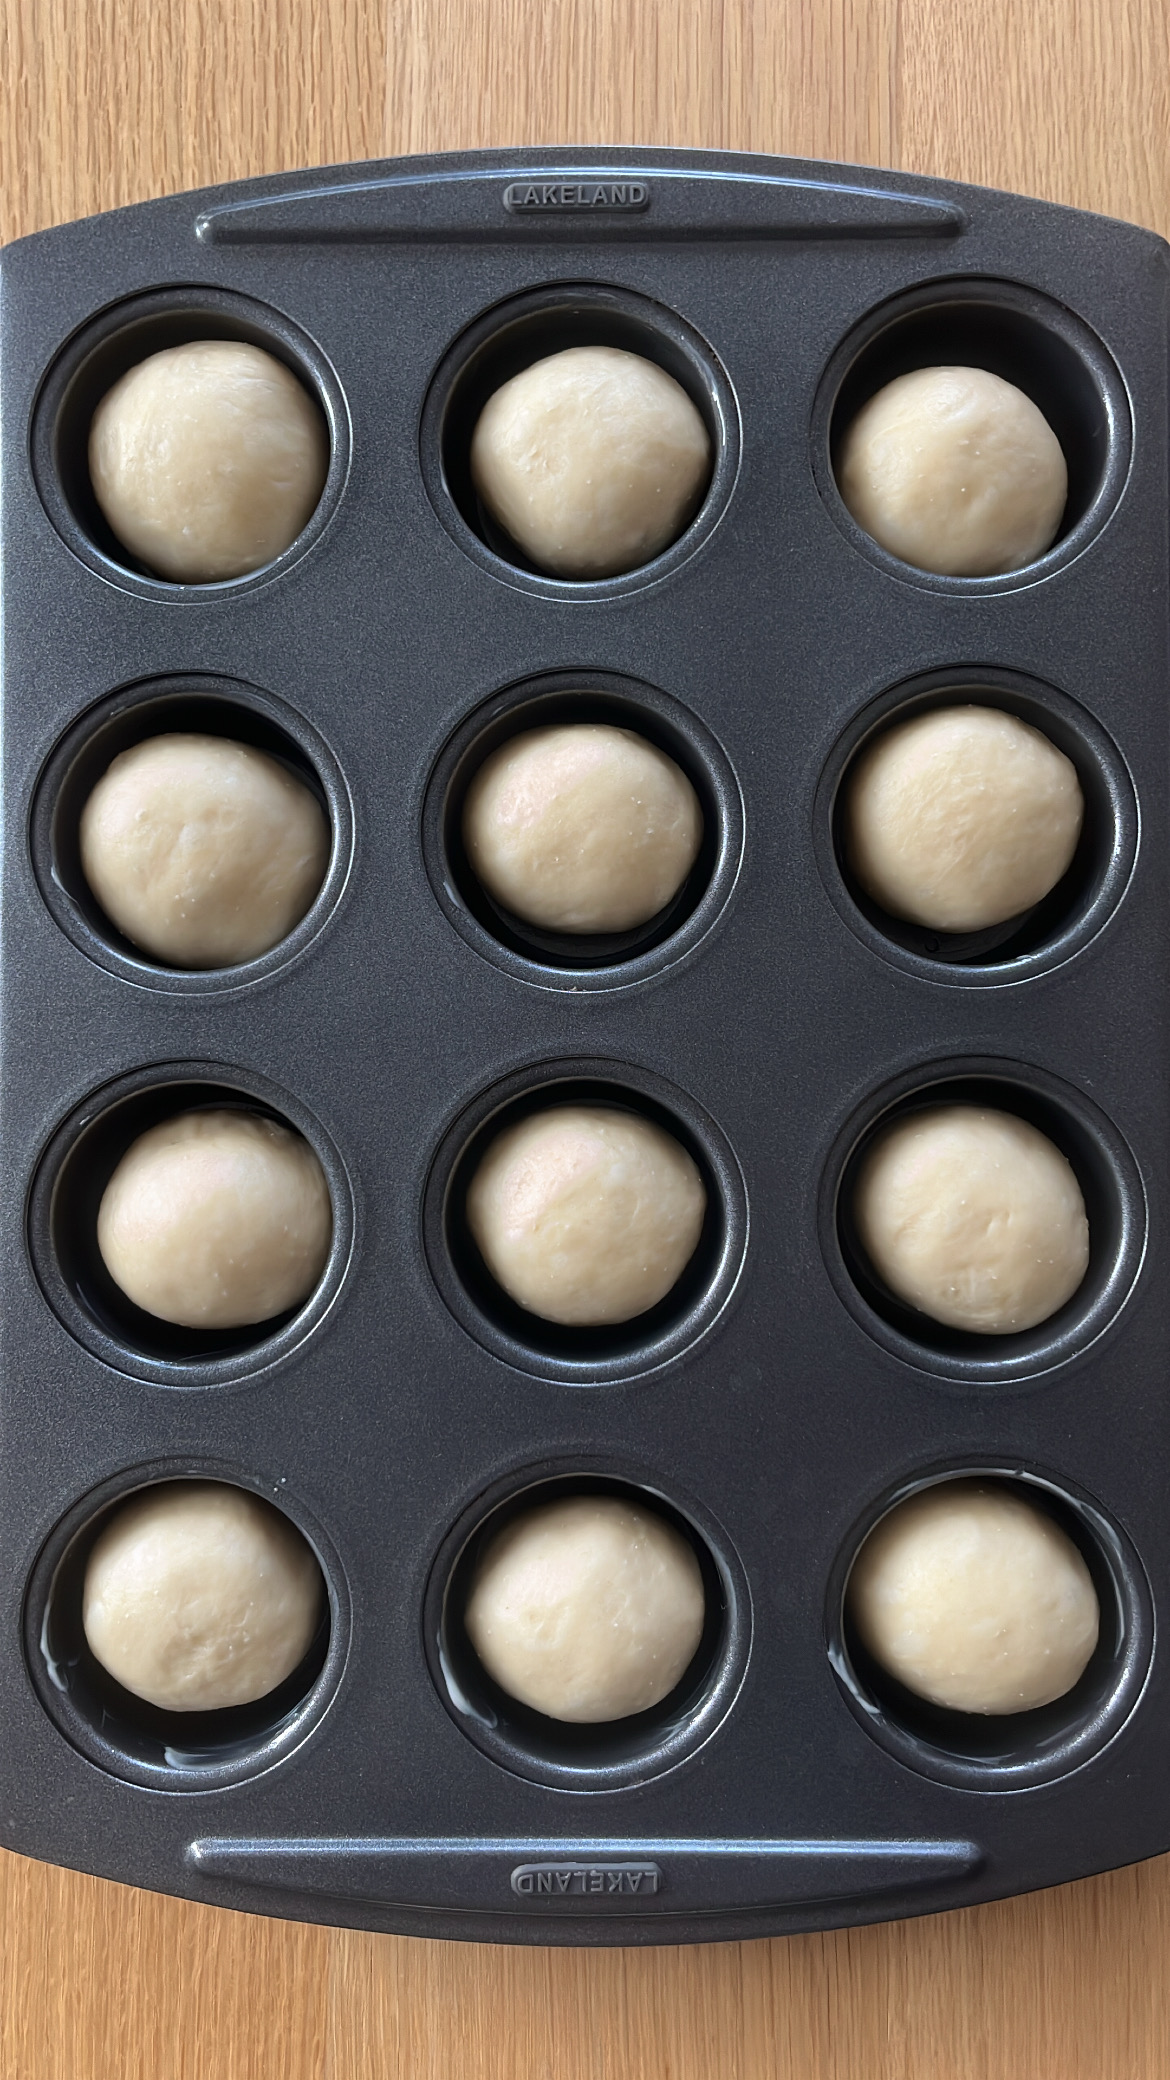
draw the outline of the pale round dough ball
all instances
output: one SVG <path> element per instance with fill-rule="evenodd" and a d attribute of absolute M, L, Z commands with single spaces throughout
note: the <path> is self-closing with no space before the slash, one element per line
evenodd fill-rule
<path fill-rule="evenodd" d="M 876 1661 L 909 1690 L 937 1705 L 966 1713 L 1008 1714 L 1036 1709 L 1065 1695 L 1079 1680 L 1098 1642 L 1099 1604 L 1086 1563 L 1072 1541 L 1044 1512 L 1003 1483 L 943 1482 L 907 1499 L 880 1522 L 862 1547 L 848 1583 L 848 1606 L 861 1640 Z"/>
<path fill-rule="evenodd" d="M 482 410 L 471 441 L 472 479 L 487 509 L 538 568 L 564 578 L 586 580 L 626 572 L 652 559 L 681 533 L 704 492 L 711 473 L 711 441 L 701 416 L 683 388 L 658 365 L 628 351 L 601 346 L 571 348 L 536 362 L 500 387 Z"/>
<path fill-rule="evenodd" d="M 892 380 L 864 405 L 848 429 L 841 452 L 838 481 L 844 502 L 858 523 L 883 547 L 912 566 L 935 573 L 964 576 L 996 575 L 1020 569 L 1044 553 L 1058 532 L 1067 497 L 1067 467 L 1059 442 L 1037 406 L 1019 389 L 983 368 L 926 367 Z"/>
<path fill-rule="evenodd" d="M 103 1193 L 97 1220 L 98 1249 L 112 1278 L 134 1304 L 163 1321 L 207 1331 L 263 1323 L 304 1301 L 319 1281 L 328 1256 L 332 1231 L 331 1196 L 318 1158 L 303 1137 L 277 1121 L 240 1110 L 188 1111 L 144 1131 L 118 1163 Z"/>
<path fill-rule="evenodd" d="M 650 1709 L 673 1690 L 695 1655 L 703 1631 L 705 1603 L 700 1567 L 690 1543 L 656 1512 L 608 1495 L 580 1495 L 536 1506 L 511 1521 L 489 1542 L 478 1567 L 464 1617 L 467 1634 L 483 1666 L 505 1692 L 533 1709 L 559 1721 L 589 1723 L 613 1721 Z"/>
<path fill-rule="evenodd" d="M 845 802 L 848 859 L 865 891 L 891 915 L 944 932 L 974 932 L 1003 922 L 1036 905 L 1062 879 L 1072 860 L 1082 828 L 1084 802 L 1075 767 L 1041 732 L 999 709 L 970 705 L 921 714 L 884 731 L 859 759 L 847 782 Z"/>
<path fill-rule="evenodd" d="M 85 802 L 79 829 L 81 861 L 88 885 L 111 921 L 135 946 L 174 966 L 193 970 L 232 965 L 256 958 L 283 939 L 301 919 L 319 891 L 329 859 L 329 824 L 314 794 L 275 759 L 252 746 L 215 736 L 172 733 L 149 738 L 117 756 Z"/>
<path fill-rule="evenodd" d="M 153 573 L 176 582 L 198 584 L 235 578 L 271 562 L 294 541 L 318 503 L 329 465 L 329 438 L 319 406 L 284 363 L 250 343 L 200 339 L 152 355 L 128 371 L 102 399 L 93 417 L 89 439 L 89 470 L 97 502 L 118 540 Z"/>
<path fill-rule="evenodd" d="M 527 730 L 493 752 L 473 779 L 464 807 L 463 834 L 468 857 L 481 882 L 502 906 L 529 923 L 565 933 L 620 933 L 648 921 L 673 899 L 693 866 L 702 837 L 703 817 L 694 788 L 676 763 L 637 734 L 605 724 L 572 724 Z"/>
<path fill-rule="evenodd" d="M 697 1165 L 676 1139 L 646 1118 L 597 1105 L 564 1105 L 537 1112 L 500 1132 L 481 1160 L 467 1194 L 467 1218 L 490 1274 L 517 1303 L 545 1319 L 577 1327 L 622 1323 L 651 1309 L 674 1286 L 698 1245 L 707 1197 Z"/>
<path fill-rule="evenodd" d="M 253 1702 L 273 1691 L 297 1668 L 312 1641 L 322 1614 L 324 1587 L 321 1569 L 308 1543 L 281 1513 L 247 1491 L 216 1481 L 176 1481 L 141 1490 L 115 1512 L 95 1542 L 86 1569 L 83 1594 L 83 1629 L 96 1660 L 128 1691 L 165 1711 L 211 1711 Z"/>
<path fill-rule="evenodd" d="M 1079 1288 L 1089 1264 L 1089 1229 L 1081 1190 L 1069 1162 L 1041 1131 L 1016 1115 L 968 1104 L 939 1105 L 899 1118 L 879 1136 L 860 1169 L 853 1209 L 859 1236 L 875 1270 L 899 1298 L 946 1326 L 986 1336 L 1032 1329 L 1060 1309 Z"/>

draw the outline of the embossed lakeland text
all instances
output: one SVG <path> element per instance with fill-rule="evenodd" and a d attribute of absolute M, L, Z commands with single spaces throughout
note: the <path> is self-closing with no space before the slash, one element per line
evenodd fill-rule
<path fill-rule="evenodd" d="M 577 212 L 595 211 L 642 212 L 650 205 L 650 191 L 647 183 L 633 180 L 613 180 L 578 179 L 555 181 L 512 181 L 503 190 L 504 207 L 513 213 Z"/>
<path fill-rule="evenodd" d="M 662 1887 L 662 1871 L 654 1862 L 591 1863 L 573 1862 L 541 1862 L 517 1866 L 511 1873 L 511 1890 L 525 1899 L 551 1899 L 585 1895 L 595 1897 L 641 1897 L 657 1893 Z"/>

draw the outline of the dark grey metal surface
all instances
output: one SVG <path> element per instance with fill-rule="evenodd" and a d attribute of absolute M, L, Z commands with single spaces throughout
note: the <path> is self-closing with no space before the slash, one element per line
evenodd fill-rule
<path fill-rule="evenodd" d="M 599 150 L 467 155 L 279 177 L 145 205 L 29 238 L 3 254 L 3 804 L 0 1265 L 0 1842 L 29 1854 L 201 1900 L 364 1927 L 501 1941 L 667 1943 L 838 1925 L 993 1898 L 1170 1848 L 1170 1686 L 1155 1620 L 1170 1588 L 1167 1349 L 1168 737 L 1167 248 L 1145 231 L 1014 197 L 900 176 L 723 155 Z M 173 979 L 100 931 L 66 859 L 57 791 L 123 724 L 127 688 L 153 700 L 228 701 L 315 769 L 334 815 L 336 854 L 320 905 L 284 951 L 241 971 Z M 658 563 L 624 579 L 576 587 L 507 565 L 458 500 L 442 431 L 475 375 L 485 312 L 539 328 L 554 286 L 585 326 L 640 328 L 692 382 L 721 448 L 717 500 Z M 573 970 L 473 914 L 443 832 L 472 717 L 574 688 L 628 704 L 693 762 L 719 832 L 706 887 L 676 933 Z M 62 1190 L 115 1115 L 201 1082 L 288 1113 L 321 1148 L 343 1217 L 326 1292 L 266 1347 L 148 1349 L 101 1315 Z M 461 1692 L 444 1593 L 465 1530 L 540 1479 L 643 1487 L 701 1541 L 719 1615 L 692 1691 L 609 1747 L 544 1738 Z M 46 1611 L 55 1571 L 61 1600 L 96 1512 L 145 1479 L 215 1472 L 277 1499 L 316 1543 L 331 1586 L 331 1635 L 275 1724 L 138 1728 L 57 1649 Z M 702 1273 L 672 1314 L 604 1347 L 565 1349 L 486 1314 L 439 1184 L 497 1099 L 582 1080 L 672 1111 L 707 1165 L 717 1210 Z M 320 389 L 336 461 L 321 514 L 277 566 L 237 584 L 183 589 L 119 569 L 78 488 L 77 429 L 128 320 L 145 353 L 201 312 L 283 352 Z M 847 1561 L 883 1504 L 938 1471 L 1022 1474 L 1090 1554 L 1105 1614 L 1101 1653 L 1066 1706 L 971 1734 L 912 1713 L 852 1657 L 839 1612 Z M 1092 833 L 1066 903 L 982 951 L 894 939 L 857 904 L 833 852 L 833 788 L 846 750 L 895 707 L 983 685 L 1046 726 L 1083 767 Z M 1082 1299 L 1023 1344 L 932 1343 L 859 1283 L 836 1187 L 882 1104 L 948 1081 L 1042 1116 L 1078 1159 L 1093 1216 L 1094 1260 Z M 916 577 L 860 537 L 832 488 L 833 400 L 857 375 L 856 351 L 1022 356 L 1078 454 L 1066 537 L 1031 572 L 975 582 Z"/>

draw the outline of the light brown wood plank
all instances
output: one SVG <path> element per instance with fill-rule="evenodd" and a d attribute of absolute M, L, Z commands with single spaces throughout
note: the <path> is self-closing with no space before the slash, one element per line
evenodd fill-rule
<path fill-rule="evenodd" d="M 640 0 L 555 0 L 537 9 L 523 1 L 405 0 L 393 6 L 385 139 L 388 153 L 560 141 L 687 143 L 714 148 L 857 158 L 859 138 L 876 163 L 894 163 L 896 79 L 884 59 L 896 46 L 896 0 L 824 0 L 821 6 L 774 0 L 669 0 L 657 7 Z"/>
<path fill-rule="evenodd" d="M 3 70 L 10 113 L 0 136 L 0 237 L 7 239 L 58 221 L 156 195 L 269 170 L 373 156 L 381 153 L 388 15 L 380 0 L 279 0 L 36 0 L 5 0 L 6 42 Z"/>
<path fill-rule="evenodd" d="M 993 183 L 1127 216 L 1170 234 L 1170 17 L 1164 0 L 587 0 L 90 0 L 4 0 L 0 65 L 0 235 L 6 238 L 89 211 L 222 179 L 394 152 L 529 142 L 677 143 L 839 158 Z M 1170 2070 L 1170 1860 L 968 1913 L 786 1942 L 619 1954 L 513 1950 L 400 1941 L 256 1920 L 161 1898 L 0 1856 L 0 2080 L 780 2080 L 1165 2080 Z"/>
<path fill-rule="evenodd" d="M 1170 11 L 1162 0 L 957 0 L 901 0 L 901 163 L 940 175 L 1018 190 L 1144 223 L 1170 235 Z"/>

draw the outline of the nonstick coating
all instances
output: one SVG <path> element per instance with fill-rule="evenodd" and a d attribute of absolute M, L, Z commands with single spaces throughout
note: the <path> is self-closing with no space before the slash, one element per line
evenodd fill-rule
<path fill-rule="evenodd" d="M 0 1843 L 27 1854 L 207 1902 L 343 1925 L 500 1942 L 670 1943 L 827 1927 L 956 1906 L 1073 1878 L 1170 1848 L 1170 1683 L 1154 1620 L 1170 1586 L 1167 1351 L 1168 582 L 1167 247 L 1111 220 L 944 182 L 766 158 L 609 149 L 460 155 L 286 175 L 145 204 L 31 237 L 3 254 L 3 809 L 0 1264 Z M 329 805 L 335 849 L 322 897 L 284 947 L 245 967 L 189 977 L 147 961 L 111 932 L 83 886 L 71 820 L 106 755 L 168 721 L 241 732 L 289 761 Z M 1102 1598 L 1102 1644 L 1075 1692 L 1025 1723 L 964 1725 L 917 1707 L 864 1661 L 842 1612 L 850 1561 L 883 1509 L 924 1482 L 959 1472 L 1016 1481 L 1082 1545 Z M 182 588 L 124 563 L 87 490 L 87 417 L 121 370 L 160 346 L 225 332 L 276 352 L 322 400 L 334 456 L 319 512 L 278 563 L 237 582 Z M 280 1504 L 317 1550 L 329 1614 L 305 1664 L 267 1707 L 187 1726 L 143 1713 L 86 1658 L 78 1586 L 103 1515 L 143 1482 L 187 1476 L 233 1479 Z M 1083 1174 L 1095 1251 L 1084 1293 L 1027 1339 L 946 1339 L 877 1290 L 851 1239 L 847 1182 L 876 1120 L 945 1086 L 1043 1119 Z M 1067 884 L 1016 927 L 960 947 L 896 928 L 858 896 L 841 855 L 837 789 L 859 744 L 895 713 L 980 696 L 1050 730 L 1082 770 L 1087 831 Z M 657 1713 L 586 1738 L 511 1709 L 470 1663 L 458 1605 L 490 1516 L 574 1488 L 613 1490 L 665 1510 L 701 1557 L 709 1619 L 695 1664 Z M 322 1288 L 298 1316 L 195 1351 L 117 1308 L 90 1246 L 99 1170 L 160 1107 L 216 1101 L 282 1114 L 314 1141 L 334 1192 L 335 1246 Z M 675 1126 L 706 1176 L 709 1222 L 687 1280 L 648 1318 L 592 1342 L 546 1333 L 491 1291 L 458 1204 L 476 1136 L 540 1099 L 605 1098 Z M 691 391 L 715 444 L 709 493 L 679 540 L 642 571 L 578 586 L 525 567 L 474 501 L 465 448 L 481 395 L 527 360 L 586 339 L 651 353 Z M 704 850 L 676 910 L 624 944 L 543 942 L 481 901 L 458 843 L 460 789 L 515 719 L 603 716 L 643 728 L 691 771 L 706 811 Z M 901 367 L 967 356 L 1020 383 L 1050 415 L 1070 458 L 1070 505 L 1051 551 L 1006 579 L 939 579 L 904 567 L 860 534 L 836 492 L 832 458 L 847 414 Z"/>

